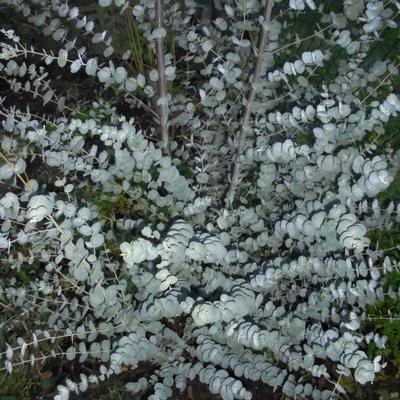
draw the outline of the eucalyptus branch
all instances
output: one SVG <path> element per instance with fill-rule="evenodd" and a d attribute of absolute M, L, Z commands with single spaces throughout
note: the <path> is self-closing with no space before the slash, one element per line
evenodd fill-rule
<path fill-rule="evenodd" d="M 160 121 L 162 140 L 162 146 L 165 152 L 168 154 L 170 153 L 170 147 L 168 129 L 168 105 L 167 94 L 168 96 L 165 72 L 164 51 L 163 38 L 159 31 L 155 39 L 157 60 L 158 80 L 158 103 L 160 107 Z M 155 5 L 155 9 L 156 29 L 160 31 L 163 27 L 163 0 L 156 0 Z"/>
<path fill-rule="evenodd" d="M 266 44 L 268 32 L 268 24 L 271 19 L 271 13 L 274 2 L 274 0 L 268 0 L 265 7 L 263 23 L 260 35 L 257 55 L 258 57 L 252 81 L 250 94 L 247 100 L 245 112 L 239 137 L 237 150 L 235 158 L 233 172 L 231 177 L 230 186 L 225 200 L 227 204 L 232 204 L 235 194 L 236 188 L 239 182 L 240 170 L 240 157 L 244 149 L 245 140 L 250 129 L 249 126 L 249 121 L 253 105 L 257 90 L 257 81 L 259 80 L 263 58 L 264 50 Z"/>
<path fill-rule="evenodd" d="M 88 390 L 88 384 L 106 380 L 113 374 L 151 367 L 151 380 L 144 376 L 125 385 L 132 396 L 153 387 L 154 397 L 166 399 L 186 387 L 188 380 L 199 379 L 224 398 L 251 399 L 251 388 L 243 384 L 257 381 L 280 390 L 285 398 L 336 398 L 345 392 L 337 377 L 344 371 L 351 371 L 355 383 L 374 382 L 386 361 L 363 351 L 370 344 L 392 355 L 390 339 L 376 330 L 377 322 L 389 328 L 400 317 L 380 305 L 400 299 L 400 289 L 390 280 L 400 269 L 396 254 L 400 210 L 399 197 L 387 190 L 399 172 L 398 151 L 388 124 L 400 115 L 400 100 L 395 87 L 400 65 L 392 38 L 385 31 L 398 27 L 399 6 L 367 0 L 360 5 L 339 4 L 332 13 L 309 0 L 278 2 L 263 0 L 260 10 L 254 2 L 226 2 L 211 24 L 200 17 L 203 2 L 189 2 L 183 7 L 158 0 L 128 6 L 128 0 L 118 1 L 135 32 L 122 58 L 112 50 L 111 39 L 66 0 L 24 12 L 24 17 L 59 44 L 38 51 L 11 30 L 0 29 L 6 43 L 0 42 L 0 81 L 7 90 L 0 98 L 0 263 L 10 272 L 0 278 L 0 305 L 7 314 L 0 326 L 10 338 L 0 350 L 0 369 L 5 375 L 30 363 L 35 368 L 49 357 L 65 356 L 65 364 L 78 361 L 91 375 L 80 374 L 80 383 L 65 373 L 65 385 L 57 385 L 57 400 Z M 70 71 L 57 77 L 62 93 L 80 70 L 78 86 L 85 73 L 98 92 L 81 91 L 71 112 L 47 85 L 56 69 L 46 67 L 52 63 Z M 92 43 L 106 46 L 101 56 L 96 45 L 90 48 L 91 57 L 66 39 L 81 32 L 92 35 Z M 155 69 L 129 71 L 143 39 L 154 41 L 139 61 Z M 97 0 L 115 23 L 119 21 L 113 0 Z M 167 156 L 174 125 L 180 142 L 173 160 Z M 101 87 L 118 89 L 117 104 L 102 97 Z M 325 381 L 324 388 L 302 381 L 303 371 Z M 173 80 L 180 100 L 168 103 L 168 86 Z M 71 31 L 52 17 L 57 14 L 78 26 Z M 243 182 L 250 162 L 260 167 Z M 146 116 L 157 123 L 157 138 L 147 136 L 154 131 Z M 13 0 L 19 11 L 32 1 Z M 255 52 L 253 59 L 244 58 L 243 47 Z M 246 185 L 251 187 L 242 201 L 236 201 Z M 236 345 L 247 349 L 241 356 L 231 350 Z M 146 113 L 129 114 L 129 104 Z M 391 49 L 383 56 L 377 48 L 384 44 Z M 235 135 L 235 147 L 230 152 L 227 143 Z M 337 358 L 343 361 L 339 371 L 333 371 Z M 151 97 L 152 107 L 144 100 L 138 93 Z M 43 101 L 43 111 L 38 110 L 34 100 Z M 309 23 L 309 33 L 297 27 Z M 267 141 L 277 134 L 284 140 Z M 375 313 L 364 315 L 367 306 Z"/>

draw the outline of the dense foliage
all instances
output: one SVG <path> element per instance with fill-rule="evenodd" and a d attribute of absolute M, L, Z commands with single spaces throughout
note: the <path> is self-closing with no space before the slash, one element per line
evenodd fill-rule
<path fill-rule="evenodd" d="M 344 391 L 339 380 L 350 375 L 360 385 L 372 382 L 385 365 L 381 356 L 369 357 L 364 348 L 368 343 L 383 351 L 388 337 L 362 328 L 369 308 L 388 298 L 396 300 L 400 293 L 386 278 L 399 263 L 371 244 L 368 231 L 389 229 L 400 220 L 400 206 L 388 201 L 382 206 L 377 197 L 391 184 L 400 164 L 398 151 L 374 145 L 400 111 L 400 100 L 392 83 L 399 73 L 396 53 L 390 51 L 371 61 L 371 51 L 385 42 L 385 33 L 397 30 L 399 1 L 346 0 L 329 4 L 325 1 L 217 0 L 209 4 L 192 1 L 98 0 L 99 19 L 84 14 L 78 1 L 44 0 L 0 0 L 0 12 L 14 13 L 25 23 L 1 29 L 0 77 L 5 96 L 1 98 L 0 237 L 1 258 L 0 305 L 28 317 L 29 324 L 18 328 L 18 316 L 2 322 L 18 332 L 3 347 L 1 371 L 9 373 L 26 364 L 34 365 L 54 356 L 96 365 L 97 374 L 80 373 L 80 380 L 67 379 L 58 389 L 57 400 L 69 399 L 70 393 L 86 392 L 89 384 L 147 363 L 149 371 L 125 386 L 130 393 L 148 393 L 151 400 L 170 398 L 174 390 L 184 391 L 191 380 L 198 379 L 224 400 L 252 398 L 243 380 L 259 381 L 292 398 L 330 399 Z M 61 80 L 74 76 L 87 87 L 74 101 Z M 104 29 L 108 19 L 129 33 L 114 31 L 117 41 Z M 301 37 L 305 24 L 313 34 Z"/>

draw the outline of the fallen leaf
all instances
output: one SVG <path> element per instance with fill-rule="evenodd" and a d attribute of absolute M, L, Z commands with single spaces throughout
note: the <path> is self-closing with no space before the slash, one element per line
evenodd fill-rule
<path fill-rule="evenodd" d="M 194 400 L 193 390 L 192 386 L 189 385 L 187 389 L 187 393 L 188 397 L 190 400 Z"/>

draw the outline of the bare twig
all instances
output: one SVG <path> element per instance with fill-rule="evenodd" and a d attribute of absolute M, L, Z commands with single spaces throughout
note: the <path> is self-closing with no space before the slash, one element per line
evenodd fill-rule
<path fill-rule="evenodd" d="M 154 115 L 157 120 L 160 120 L 160 116 L 149 106 L 145 103 L 139 98 L 131 93 L 128 93 L 127 96 L 133 99 L 138 102 L 141 106 Z"/>
<path fill-rule="evenodd" d="M 232 204 L 239 178 L 240 172 L 240 157 L 243 151 L 245 142 L 249 128 L 249 122 L 252 106 L 253 105 L 257 90 L 257 82 L 259 79 L 262 63 L 264 50 L 267 40 L 268 28 L 266 25 L 271 21 L 271 13 L 274 2 L 274 0 L 267 0 L 264 15 L 264 19 L 259 41 L 258 50 L 258 57 L 252 82 L 250 94 L 247 103 L 238 142 L 238 146 L 234 163 L 234 167 L 228 192 L 226 196 L 226 204 Z"/>
<path fill-rule="evenodd" d="M 157 63 L 159 91 L 160 112 L 160 122 L 162 138 L 162 144 L 164 151 L 168 154 L 170 154 L 170 149 L 168 129 L 168 118 L 167 87 L 165 73 L 164 50 L 163 42 L 163 38 L 158 35 L 155 39 Z M 163 23 L 162 17 L 163 15 L 163 0 L 155 0 L 155 10 L 156 28 L 161 30 Z"/>

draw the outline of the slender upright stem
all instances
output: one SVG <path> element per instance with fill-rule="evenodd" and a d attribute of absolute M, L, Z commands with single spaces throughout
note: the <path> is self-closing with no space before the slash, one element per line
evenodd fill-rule
<path fill-rule="evenodd" d="M 156 49 L 157 64 L 158 78 L 158 94 L 158 98 L 161 99 L 160 110 L 160 121 L 162 140 L 162 144 L 164 151 L 168 154 L 170 154 L 170 148 L 168 128 L 168 114 L 167 93 L 168 95 L 165 73 L 164 51 L 163 40 L 162 36 L 155 39 Z M 157 29 L 162 28 L 163 24 L 163 0 L 155 0 L 155 11 L 156 27 Z"/>
<path fill-rule="evenodd" d="M 237 151 L 235 157 L 234 166 L 231 178 L 230 186 L 225 200 L 228 205 L 232 204 L 239 181 L 240 171 L 240 157 L 243 151 L 247 135 L 250 129 L 249 125 L 249 121 L 251 114 L 252 105 L 253 105 L 257 90 L 257 82 L 260 76 L 264 50 L 266 44 L 268 33 L 268 29 L 266 25 L 271 21 L 271 13 L 274 2 L 274 0 L 267 0 L 264 13 L 264 19 L 263 26 L 260 33 L 257 58 L 257 61 L 252 81 L 250 93 L 247 102 L 244 116 L 240 133 L 239 135 Z"/>

